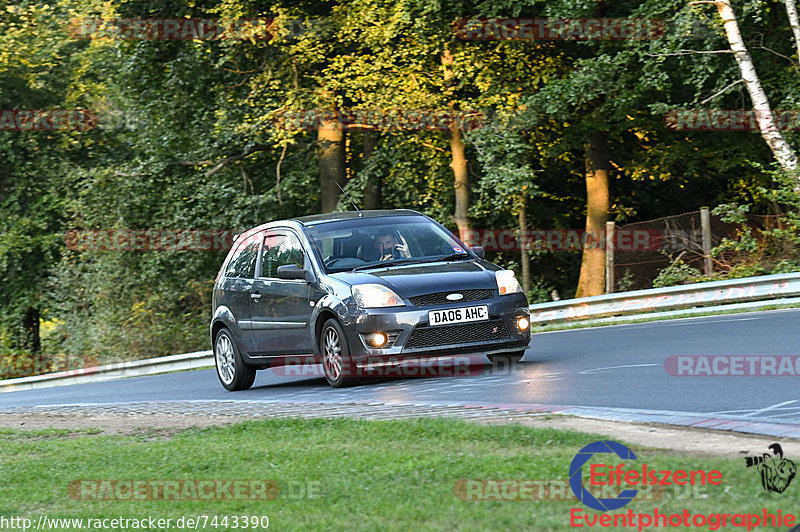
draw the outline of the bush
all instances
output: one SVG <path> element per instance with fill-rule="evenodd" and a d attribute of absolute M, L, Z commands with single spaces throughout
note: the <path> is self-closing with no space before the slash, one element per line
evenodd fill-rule
<path fill-rule="evenodd" d="M 662 270 L 653 283 L 653 287 L 660 287 L 712 280 L 730 279 L 800 271 L 800 195 L 795 189 L 797 178 L 777 169 L 770 172 L 775 186 L 771 189 L 759 188 L 752 205 L 724 204 L 717 206 L 712 212 L 720 217 L 723 222 L 740 225 L 733 237 L 724 239 L 710 252 L 716 271 L 713 276 L 703 276 L 699 270 L 679 261 Z M 773 209 L 782 210 L 768 228 L 757 228 L 749 225 L 747 215 L 755 205 L 769 205 Z"/>
<path fill-rule="evenodd" d="M 653 287 L 658 288 L 683 284 L 688 284 L 701 281 L 704 276 L 701 271 L 679 260 L 669 266 L 661 270 L 656 278 L 653 282 Z"/>

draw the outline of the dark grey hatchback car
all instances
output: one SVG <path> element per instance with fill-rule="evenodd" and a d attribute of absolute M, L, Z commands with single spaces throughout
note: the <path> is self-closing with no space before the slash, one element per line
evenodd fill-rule
<path fill-rule="evenodd" d="M 513 273 L 483 260 L 483 248 L 468 248 L 448 230 L 427 216 L 408 210 L 333 213 L 273 222 L 259 226 L 237 237 L 214 283 L 210 332 L 219 380 L 227 390 L 245 390 L 253 384 L 256 370 L 284 365 L 299 360 L 321 364 L 327 381 L 334 387 L 354 385 L 368 368 L 444 356 L 485 354 L 494 362 L 520 360 L 530 340 L 528 303 Z"/>

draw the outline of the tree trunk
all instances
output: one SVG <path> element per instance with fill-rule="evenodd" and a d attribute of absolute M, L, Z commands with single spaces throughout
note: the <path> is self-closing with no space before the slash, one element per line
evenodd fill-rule
<path fill-rule="evenodd" d="M 454 215 L 454 219 L 458 228 L 460 238 L 465 239 L 470 229 L 469 210 L 469 191 L 467 161 L 465 153 L 465 147 L 462 139 L 460 130 L 454 124 L 451 129 L 451 143 L 452 161 L 451 166 L 454 173 L 455 204 Z"/>
<path fill-rule="evenodd" d="M 452 158 L 451 167 L 454 173 L 454 183 L 455 197 L 454 220 L 457 226 L 460 239 L 465 239 L 470 229 L 469 210 L 469 190 L 467 162 L 464 145 L 460 129 L 454 120 L 450 127 L 451 133 L 451 152 Z M 454 74 L 452 67 L 454 59 L 450 50 L 445 48 L 441 56 L 445 92 L 450 98 L 454 98 L 452 81 Z M 454 109 L 452 103 L 450 109 Z"/>
<path fill-rule="evenodd" d="M 609 208 L 609 199 L 608 178 L 610 163 L 607 135 L 603 133 L 597 133 L 591 139 L 586 151 L 586 175 L 587 203 L 586 232 L 587 244 L 583 250 L 579 281 L 575 297 L 584 297 L 600 295 L 604 293 L 605 283 L 605 265 L 604 234 Z"/>
<path fill-rule="evenodd" d="M 381 176 L 377 174 L 373 174 L 367 181 L 363 195 L 363 209 L 371 210 L 380 208 L 382 201 L 382 180 Z M 377 144 L 377 134 L 373 132 L 365 132 L 363 135 L 363 158 L 364 164 L 371 157 Z"/>
<path fill-rule="evenodd" d="M 319 163 L 321 194 L 321 208 L 323 213 L 333 212 L 336 208 L 340 194 L 338 186 L 345 187 L 346 177 L 344 135 L 341 123 L 332 112 L 331 118 L 326 117 L 320 121 L 318 132 Z"/>
<path fill-rule="evenodd" d="M 785 0 L 787 12 L 794 38 L 795 45 L 797 49 L 798 57 L 798 61 L 800 61 L 800 18 L 796 7 L 795 0 Z"/>
<path fill-rule="evenodd" d="M 521 246 L 521 261 L 522 287 L 526 295 L 529 292 L 531 283 L 530 268 L 530 262 L 528 250 L 529 246 L 527 220 L 524 196 L 519 202 L 518 214 Z"/>
<path fill-rule="evenodd" d="M 34 307 L 30 307 L 26 309 L 23 319 L 24 342 L 23 347 L 32 353 L 37 354 L 41 352 L 40 333 L 40 317 L 38 309 Z"/>
<path fill-rule="evenodd" d="M 740 70 L 742 78 L 746 85 L 752 101 L 761 134 L 777 161 L 785 171 L 792 172 L 798 168 L 798 159 L 794 150 L 784 137 L 775 122 L 770 104 L 761 84 L 748 50 L 743 41 L 734 12 L 729 0 L 716 0 L 714 2 L 722 19 L 729 44 Z"/>
<path fill-rule="evenodd" d="M 22 348 L 30 353 L 32 365 L 30 373 L 35 374 L 46 372 L 46 368 L 41 354 L 40 327 L 40 317 L 39 310 L 34 307 L 28 307 L 25 311 L 22 321 L 22 336 L 20 344 Z"/>

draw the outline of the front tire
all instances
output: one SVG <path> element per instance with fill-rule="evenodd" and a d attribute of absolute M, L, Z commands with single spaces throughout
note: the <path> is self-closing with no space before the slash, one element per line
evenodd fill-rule
<path fill-rule="evenodd" d="M 502 367 L 519 363 L 524 356 L 526 350 L 522 350 L 517 352 L 494 354 L 487 355 L 487 357 L 492 364 L 496 367 Z"/>
<path fill-rule="evenodd" d="M 225 389 L 231 391 L 237 391 L 249 389 L 252 385 L 255 379 L 256 369 L 245 364 L 237 347 L 234 339 L 230 331 L 223 327 L 217 334 L 214 345 L 214 354 L 217 373 L 220 382 Z"/>
<path fill-rule="evenodd" d="M 327 320 L 323 326 L 320 336 L 319 343 L 323 369 L 326 379 L 331 386 L 336 388 L 353 386 L 358 383 L 357 368 L 351 359 L 349 347 L 344 331 L 338 321 L 332 318 Z"/>

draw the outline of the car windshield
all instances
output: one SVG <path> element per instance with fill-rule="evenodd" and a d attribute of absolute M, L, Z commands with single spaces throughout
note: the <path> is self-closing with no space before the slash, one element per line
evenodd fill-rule
<path fill-rule="evenodd" d="M 425 218 L 418 216 L 394 216 L 396 217 L 362 218 L 322 223 L 308 227 L 307 231 L 315 250 L 323 262 L 326 273 L 333 273 L 399 264 L 470 257 L 463 244 L 445 230 Z"/>

